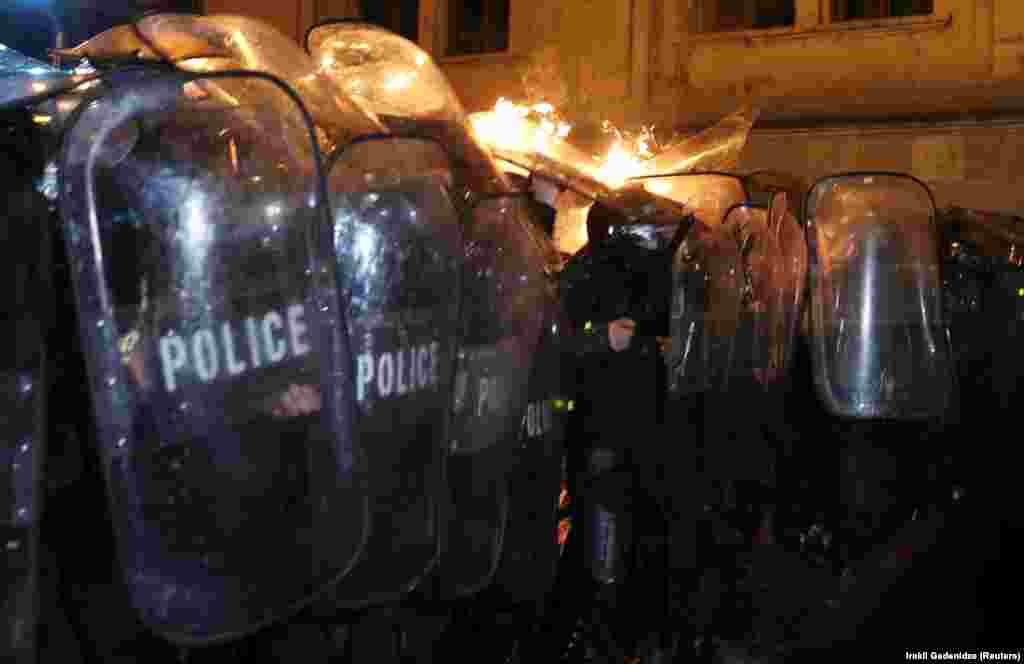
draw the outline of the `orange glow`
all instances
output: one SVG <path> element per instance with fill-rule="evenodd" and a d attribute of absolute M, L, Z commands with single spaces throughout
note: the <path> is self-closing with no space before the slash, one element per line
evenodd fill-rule
<path fill-rule="evenodd" d="M 567 541 L 569 533 L 571 529 L 571 520 L 567 518 L 561 520 L 558 525 L 557 538 L 557 543 L 563 547 Z"/>
<path fill-rule="evenodd" d="M 493 148 L 521 151 L 535 151 L 544 154 L 550 153 L 553 145 L 566 137 L 571 130 L 571 125 L 560 120 L 554 113 L 554 109 L 550 104 L 538 103 L 531 107 L 516 104 L 504 98 L 500 98 L 492 111 L 476 113 L 469 116 L 473 131 L 482 142 Z"/>
<path fill-rule="evenodd" d="M 637 138 L 627 138 L 609 122 L 604 122 L 604 131 L 615 134 L 615 140 L 604 155 L 596 157 L 573 150 L 567 150 L 564 142 L 573 126 L 562 120 L 555 108 L 545 100 L 528 107 L 501 97 L 493 110 L 472 114 L 470 118 L 474 134 L 492 150 L 539 154 L 557 163 L 563 163 L 598 180 L 611 189 L 619 189 L 630 177 L 645 174 L 644 162 L 655 156 L 651 148 L 653 138 L 649 128 L 645 127 Z"/>
<path fill-rule="evenodd" d="M 650 193 L 661 196 L 667 196 L 672 188 L 671 183 L 665 180 L 650 180 L 643 184 L 644 188 Z"/>
<path fill-rule="evenodd" d="M 654 141 L 650 128 L 644 128 L 636 138 L 627 138 L 609 122 L 604 122 L 604 131 L 615 134 L 616 138 L 605 154 L 597 157 L 570 148 L 565 142 L 573 126 L 561 118 L 557 111 L 550 103 L 540 102 L 532 105 L 518 104 L 501 97 L 491 111 L 472 114 L 470 118 L 474 132 L 480 141 L 495 150 L 539 154 L 556 163 L 563 163 L 613 189 L 623 186 L 629 178 L 646 173 L 645 162 L 656 155 L 651 147 Z"/>
<path fill-rule="evenodd" d="M 615 133 L 615 140 L 601 161 L 601 166 L 599 170 L 600 178 L 612 188 L 620 188 L 630 178 L 646 174 L 645 162 L 656 155 L 650 147 L 654 140 L 651 127 L 644 127 L 636 138 L 625 137 L 614 125 L 606 121 L 603 126 L 605 133 Z"/>

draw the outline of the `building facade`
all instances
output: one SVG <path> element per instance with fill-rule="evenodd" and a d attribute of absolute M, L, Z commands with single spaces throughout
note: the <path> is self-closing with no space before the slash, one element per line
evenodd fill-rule
<path fill-rule="evenodd" d="M 318 17 L 363 15 L 384 3 L 404 18 L 400 31 L 416 40 L 440 62 L 469 111 L 492 107 L 498 98 L 544 98 L 563 109 L 584 137 L 605 119 L 629 129 L 643 124 L 686 131 L 700 129 L 747 103 L 762 110 L 740 167 L 780 170 L 809 179 L 844 170 L 889 170 L 913 173 L 930 184 L 940 206 L 951 204 L 1012 213 L 1024 212 L 1024 188 L 1016 185 L 1024 172 L 1024 98 L 1024 4 L 1017 0 L 401 0 L 389 3 L 348 0 L 207 0 L 207 11 L 247 13 L 268 20 L 297 39 Z M 410 13 L 419 19 L 410 28 Z"/>

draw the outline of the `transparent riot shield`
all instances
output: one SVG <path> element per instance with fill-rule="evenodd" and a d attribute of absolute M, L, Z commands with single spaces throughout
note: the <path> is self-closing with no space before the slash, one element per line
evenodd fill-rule
<path fill-rule="evenodd" d="M 732 255 L 718 268 L 712 268 L 712 273 L 722 276 L 716 285 L 724 289 L 738 288 L 739 298 L 724 296 L 713 299 L 722 308 L 710 310 L 716 333 L 711 335 L 711 339 L 721 344 L 719 353 L 724 363 L 712 363 L 712 378 L 723 390 L 728 390 L 731 377 L 739 375 L 750 375 L 763 385 L 773 382 L 778 372 L 778 349 L 773 347 L 772 324 L 778 317 L 778 308 L 773 289 L 773 273 L 778 261 L 778 247 L 768 228 L 769 208 L 743 203 L 732 208 L 727 214 L 720 231 L 728 241 L 735 243 L 738 253 L 737 274 L 724 275 L 725 269 L 732 270 Z"/>
<path fill-rule="evenodd" d="M 344 312 L 339 311 L 332 225 L 327 214 L 320 158 L 309 116 L 296 95 L 278 78 L 251 72 L 198 75 L 164 72 L 107 87 L 81 106 L 66 132 L 61 159 L 61 207 L 104 470 L 123 570 L 132 600 L 144 623 L 176 644 L 197 645 L 235 637 L 290 614 L 350 570 L 364 545 L 368 501 L 357 476 L 358 451 L 353 433 L 354 379 Z"/>
<path fill-rule="evenodd" d="M 300 95 L 317 126 L 322 152 L 327 156 L 360 136 L 381 131 L 382 126 L 371 110 L 343 90 L 324 72 L 289 38 L 271 25 L 249 17 L 229 15 L 202 16 L 181 14 L 155 14 L 144 17 L 136 23 L 135 29 L 144 42 L 164 60 L 188 71 L 209 72 L 243 69 L 264 72 L 282 79 Z"/>
<path fill-rule="evenodd" d="M 0 214 L 0 270 L 4 286 L 0 295 L 0 424 L 0 570 L 0 661 L 35 662 L 39 588 L 39 524 L 43 497 L 42 466 L 46 451 L 46 393 L 44 336 L 53 295 L 49 287 L 49 220 L 47 201 L 34 191 L 34 173 L 25 164 L 34 160 L 25 153 L 37 148 L 32 142 L 28 114 L 15 118 L 0 118 L 0 200 L 3 204 Z"/>
<path fill-rule="evenodd" d="M 788 204 L 796 220 L 803 220 L 799 210 L 803 203 L 803 199 L 808 187 L 803 178 L 784 172 L 769 170 L 758 170 L 747 174 L 743 177 L 744 185 L 750 197 L 751 202 L 767 207 L 771 205 L 772 198 L 779 193 L 786 193 L 788 197 Z"/>
<path fill-rule="evenodd" d="M 329 174 L 329 186 L 341 207 L 335 211 L 338 232 L 335 241 L 339 269 L 343 273 L 356 371 L 357 431 L 366 454 L 373 501 L 371 535 L 364 556 L 353 573 L 330 593 L 331 604 L 342 609 L 397 601 L 417 586 L 435 566 L 440 552 L 444 495 L 444 456 L 452 383 L 452 355 L 458 320 L 461 223 L 447 192 L 452 175 L 442 146 L 429 139 L 380 135 L 356 141 L 339 152 Z"/>
<path fill-rule="evenodd" d="M 485 197 L 474 204 L 464 246 L 465 260 L 462 277 L 462 301 L 448 469 L 451 510 L 448 542 L 441 574 L 445 588 L 459 596 L 475 593 L 491 581 L 499 563 L 510 505 L 509 482 L 513 453 L 520 440 L 520 427 L 529 405 L 529 382 L 544 322 L 548 285 L 543 270 L 543 259 L 530 234 L 527 201 L 524 196 Z"/>
<path fill-rule="evenodd" d="M 129 64 L 141 61 L 161 61 L 161 57 L 142 37 L 133 24 L 122 24 L 110 28 L 73 47 L 52 49 L 51 53 L 66 61 L 87 60 L 94 65 L 108 65 Z"/>
<path fill-rule="evenodd" d="M 661 152 L 644 165 L 645 172 L 652 174 L 689 171 L 693 172 L 730 171 L 735 168 L 749 137 L 750 131 L 760 115 L 759 109 L 747 106 L 723 118 L 719 122 L 684 141 Z"/>
<path fill-rule="evenodd" d="M 769 338 L 770 350 L 768 383 L 787 377 L 793 355 L 798 325 L 802 314 L 807 275 L 808 255 L 803 230 L 790 207 L 791 197 L 785 192 L 778 192 L 772 195 L 768 224 L 769 241 L 774 245 L 774 261 L 770 267 L 770 280 L 767 290 L 771 302 L 769 306 Z"/>
<path fill-rule="evenodd" d="M 319 74 L 329 78 L 362 106 L 376 114 L 390 130 L 431 136 L 447 147 L 457 188 L 481 194 L 509 193 L 512 189 L 488 150 L 478 143 L 471 131 L 466 114 L 448 79 L 429 54 L 413 42 L 378 26 L 352 21 L 329 20 L 311 27 L 306 33 L 305 46 L 315 63 Z"/>
<path fill-rule="evenodd" d="M 925 185 L 912 177 L 897 173 L 835 175 L 818 181 L 809 192 L 805 208 L 811 267 L 810 295 L 815 379 L 820 396 L 830 412 L 847 417 L 912 419 L 939 415 L 945 410 L 951 397 L 953 368 L 942 308 L 937 229 L 932 195 Z"/>
<path fill-rule="evenodd" d="M 723 173 L 704 172 L 688 174 L 661 175 L 633 178 L 630 182 L 639 183 L 649 192 L 672 200 L 682 205 L 695 215 L 699 221 L 710 227 L 717 227 L 724 219 L 726 214 L 732 207 L 748 201 L 748 193 L 740 177 Z"/>
<path fill-rule="evenodd" d="M 560 550 L 558 539 L 558 513 L 561 488 L 568 406 L 567 387 L 564 383 L 562 356 L 566 323 L 559 302 L 549 297 L 544 304 L 547 314 L 544 318 L 541 338 L 534 353 L 527 389 L 528 403 L 520 425 L 518 443 L 513 451 L 509 483 L 509 512 L 500 563 L 492 585 L 500 602 L 511 604 L 542 600 L 553 584 Z"/>
<path fill-rule="evenodd" d="M 939 476 L 940 480 L 953 480 L 952 498 L 958 502 L 965 489 L 970 492 L 972 483 L 980 488 L 987 485 L 1012 487 L 1014 483 L 993 481 L 993 469 L 1004 468 L 1011 474 L 1015 465 L 1009 459 L 1010 451 L 998 436 L 966 447 L 959 442 L 975 435 L 978 421 L 1010 427 L 1020 407 L 1022 392 L 1016 388 L 1024 360 L 1018 350 L 1024 318 L 1024 274 L 1020 249 L 1024 244 L 1019 217 L 971 209 L 951 208 L 941 214 L 944 241 L 943 264 L 943 285 L 946 318 L 951 328 L 952 351 L 956 359 L 958 395 L 954 416 L 944 419 L 947 443 Z"/>
<path fill-rule="evenodd" d="M 728 377 L 741 301 L 741 283 L 740 248 L 736 241 L 722 230 L 727 212 L 745 201 L 746 195 L 741 179 L 725 174 L 693 174 L 640 179 L 646 189 L 680 202 L 694 213 L 695 220 L 676 251 L 672 261 L 671 349 L 667 356 L 669 394 L 678 396 L 700 393 L 719 385 L 721 380 Z"/>
<path fill-rule="evenodd" d="M 76 77 L 49 64 L 26 56 L 19 52 L 0 43 L 0 111 L 11 109 L 24 109 L 32 100 L 56 93 L 77 83 Z"/>
<path fill-rule="evenodd" d="M 752 487 L 772 484 L 774 448 L 766 434 L 780 413 L 784 387 L 780 344 L 783 340 L 774 330 L 782 314 L 782 302 L 776 291 L 776 269 L 781 260 L 778 244 L 769 226 L 769 209 L 743 203 L 730 209 L 717 233 L 715 249 L 707 255 L 707 319 L 705 324 L 708 388 L 703 400 L 703 425 L 704 467 L 708 480 L 724 492 L 719 498 L 711 497 L 729 511 L 737 499 L 754 508 L 760 499 L 751 495 Z M 737 407 L 742 407 L 743 417 L 735 417 Z"/>

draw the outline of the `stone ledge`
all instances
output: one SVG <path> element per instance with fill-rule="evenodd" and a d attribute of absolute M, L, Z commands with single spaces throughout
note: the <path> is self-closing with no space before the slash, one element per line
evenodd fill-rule
<path fill-rule="evenodd" d="M 516 53 L 506 51 L 502 52 L 479 54 L 452 56 L 441 56 L 436 58 L 438 65 L 477 65 L 500 64 L 516 64 L 527 60 L 528 56 Z"/>
<path fill-rule="evenodd" d="M 840 21 L 808 27 L 795 26 L 791 27 L 731 31 L 707 33 L 693 33 L 689 35 L 690 40 L 696 43 L 702 43 L 726 41 L 765 41 L 803 39 L 852 32 L 860 34 L 885 34 L 929 31 L 950 29 L 953 24 L 953 14 L 949 13 L 946 17 L 926 16 L 900 17 L 876 19 Z"/>

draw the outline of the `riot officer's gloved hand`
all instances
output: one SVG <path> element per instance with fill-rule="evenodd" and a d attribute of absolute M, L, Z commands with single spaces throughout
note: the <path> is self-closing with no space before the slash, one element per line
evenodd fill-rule
<path fill-rule="evenodd" d="M 621 318 L 610 322 L 608 326 L 608 336 L 609 344 L 613 351 L 620 352 L 629 348 L 635 331 L 636 323 L 632 319 L 626 318 Z"/>

